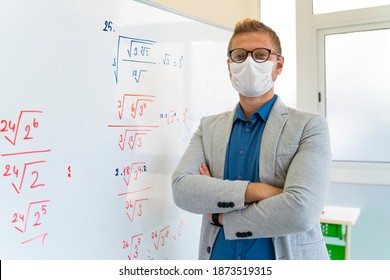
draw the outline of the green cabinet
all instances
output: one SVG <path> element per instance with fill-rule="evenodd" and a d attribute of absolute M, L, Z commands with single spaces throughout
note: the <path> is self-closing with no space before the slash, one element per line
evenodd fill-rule
<path fill-rule="evenodd" d="M 344 260 L 346 257 L 345 250 L 346 252 L 346 242 L 345 244 L 346 236 L 346 225 L 337 224 L 325 223 L 321 223 L 321 228 L 323 235 L 325 239 L 326 245 L 328 252 L 330 260 Z"/>
<path fill-rule="evenodd" d="M 350 259 L 351 228 L 351 226 L 355 224 L 360 214 L 360 209 L 356 208 L 352 208 L 333 206 L 325 206 L 320 219 L 322 233 L 325 241 L 329 256 L 330 260 L 343 260 Z"/>
<path fill-rule="evenodd" d="M 332 237 L 337 238 L 340 240 L 345 240 L 345 226 L 339 224 L 321 223 L 321 227 L 323 235 L 327 237 Z"/>

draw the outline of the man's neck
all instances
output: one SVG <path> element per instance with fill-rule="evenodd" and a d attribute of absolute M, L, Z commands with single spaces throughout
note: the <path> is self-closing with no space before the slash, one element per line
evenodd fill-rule
<path fill-rule="evenodd" d="M 240 94 L 239 96 L 240 102 L 240 104 L 244 113 L 246 117 L 250 120 L 251 115 L 255 112 L 270 100 L 274 97 L 274 89 L 271 89 L 271 90 L 264 94 L 258 97 L 246 97 Z"/>

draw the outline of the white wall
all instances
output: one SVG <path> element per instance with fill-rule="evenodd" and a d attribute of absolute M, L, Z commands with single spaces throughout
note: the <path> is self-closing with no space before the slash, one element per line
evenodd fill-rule
<path fill-rule="evenodd" d="M 290 0 L 280 0 L 276 1 L 272 0 L 261 0 L 261 20 L 278 34 L 281 42 L 283 55 L 285 59 L 284 68 L 281 74 L 278 78 L 275 84 L 275 93 L 281 97 L 288 107 L 296 107 L 297 88 L 296 79 L 296 50 L 295 7 L 295 2 Z"/>
<path fill-rule="evenodd" d="M 188 14 L 208 20 L 233 29 L 236 22 L 242 18 L 248 17 L 257 18 L 259 17 L 259 0 L 244 0 L 246 1 L 238 0 L 191 0 L 156 0 L 152 1 Z"/>

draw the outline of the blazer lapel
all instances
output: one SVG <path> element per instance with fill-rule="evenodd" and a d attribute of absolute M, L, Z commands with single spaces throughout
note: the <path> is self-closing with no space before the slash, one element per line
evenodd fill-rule
<path fill-rule="evenodd" d="M 213 134 L 212 153 L 212 158 L 213 158 L 211 170 L 213 177 L 222 179 L 224 177 L 224 173 L 226 156 L 227 147 L 231 132 L 234 116 L 237 109 L 238 104 L 232 112 L 226 112 L 224 117 L 216 126 Z"/>
<path fill-rule="evenodd" d="M 281 133 L 286 122 L 288 118 L 288 112 L 286 107 L 280 99 L 278 96 L 274 104 L 269 115 L 262 137 L 261 141 L 260 158 L 259 171 L 260 181 L 273 185 L 275 181 L 275 171 L 276 153 L 277 147 Z"/>

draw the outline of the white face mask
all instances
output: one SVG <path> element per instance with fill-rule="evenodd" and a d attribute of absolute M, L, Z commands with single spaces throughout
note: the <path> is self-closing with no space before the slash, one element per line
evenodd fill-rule
<path fill-rule="evenodd" d="M 252 58 L 248 57 L 244 62 L 240 63 L 231 63 L 230 66 L 231 78 L 232 86 L 241 94 L 247 97 L 257 97 L 262 95 L 269 91 L 274 85 L 272 78 L 273 65 L 278 62 L 267 61 L 262 63 L 255 62 Z"/>

